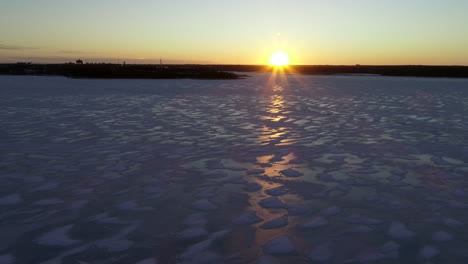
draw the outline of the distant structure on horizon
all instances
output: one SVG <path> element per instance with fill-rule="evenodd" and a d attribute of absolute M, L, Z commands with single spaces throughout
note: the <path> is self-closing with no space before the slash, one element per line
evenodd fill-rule
<path fill-rule="evenodd" d="M 76 59 L 76 64 L 82 65 L 83 64 L 83 60 L 79 59 L 77 61 Z"/>

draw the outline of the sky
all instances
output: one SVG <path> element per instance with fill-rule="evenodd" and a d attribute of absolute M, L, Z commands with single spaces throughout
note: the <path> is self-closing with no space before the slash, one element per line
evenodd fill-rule
<path fill-rule="evenodd" d="M 280 49 L 289 54 L 291 64 L 334 65 L 409 65 L 468 65 L 468 0 L 234 0 L 26 0 L 0 0 L 0 62 L 30 61 L 34 63 L 65 62 L 79 58 L 89 62 L 100 62 L 155 63 L 161 58 L 166 63 L 239 64 L 267 64 L 272 53 Z"/>

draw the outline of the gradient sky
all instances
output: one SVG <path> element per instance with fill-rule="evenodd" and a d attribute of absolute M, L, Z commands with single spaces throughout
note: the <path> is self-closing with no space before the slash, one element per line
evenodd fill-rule
<path fill-rule="evenodd" d="M 468 0 L 462 0 L 229 0 L 15 0 L 0 0 L 0 62 L 30 61 L 35 62 L 63 62 L 79 58 L 89 61 L 102 61 L 113 62 L 125 60 L 129 63 L 154 62 L 160 58 L 167 62 L 183 63 L 266 64 L 271 53 L 276 50 L 283 50 L 290 54 L 292 64 L 420 64 L 443 65 L 468 65 Z"/>

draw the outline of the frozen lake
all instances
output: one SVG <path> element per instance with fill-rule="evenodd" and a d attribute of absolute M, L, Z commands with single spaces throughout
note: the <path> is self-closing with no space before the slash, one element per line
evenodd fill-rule
<path fill-rule="evenodd" d="M 164 263 L 468 263 L 468 79 L 436 79 L 365 76 L 278 76 L 251 73 L 252 77 L 242 80 L 80 80 L 58 77 L 0 76 L 0 263 Z"/>

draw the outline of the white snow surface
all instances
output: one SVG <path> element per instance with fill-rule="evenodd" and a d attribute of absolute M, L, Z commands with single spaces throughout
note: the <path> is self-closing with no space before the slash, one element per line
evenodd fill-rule
<path fill-rule="evenodd" d="M 239 80 L 119 80 L 75 79 L 45 76 L 0 76 L 0 250 L 0 262 L 11 263 L 140 263 L 180 262 L 185 263 L 290 263 L 299 259 L 334 263 L 383 261 L 387 263 L 409 263 L 415 260 L 455 263 L 468 259 L 466 244 L 468 173 L 468 80 L 371 76 L 338 76 L 274 75 L 268 73 L 247 73 L 250 77 Z"/>

